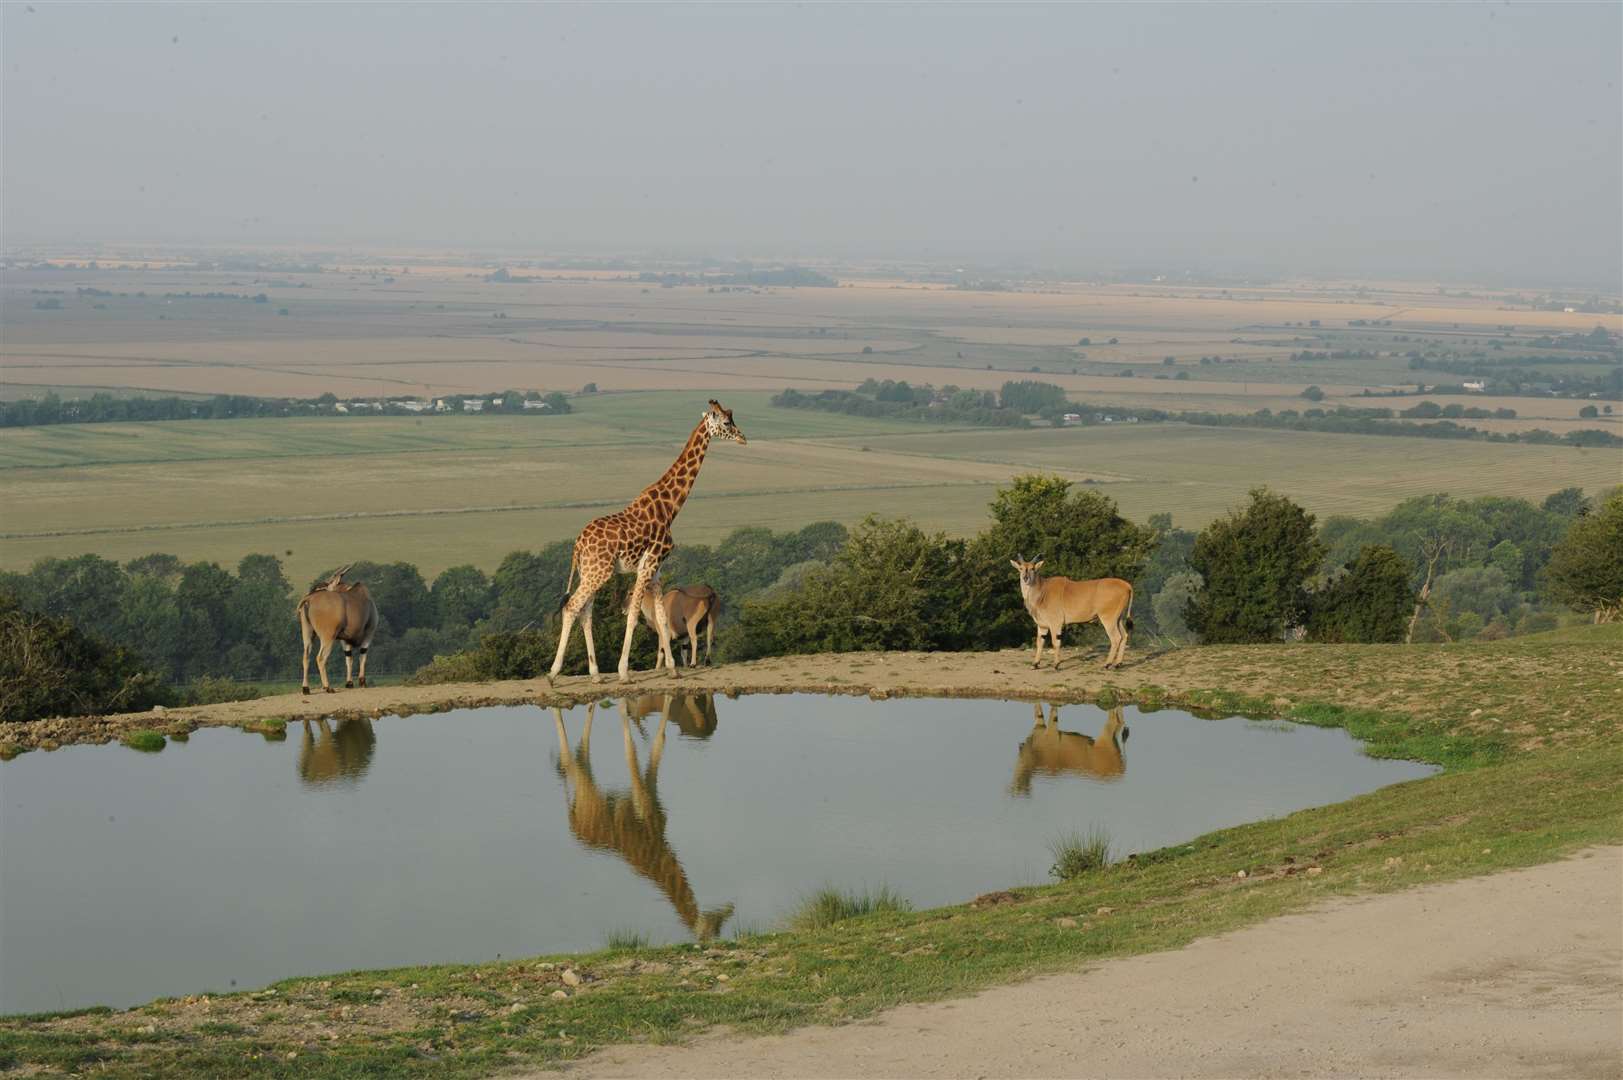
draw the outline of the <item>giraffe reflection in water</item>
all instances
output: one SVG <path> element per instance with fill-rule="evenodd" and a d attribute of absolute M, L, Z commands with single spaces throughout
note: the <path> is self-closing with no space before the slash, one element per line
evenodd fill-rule
<path fill-rule="evenodd" d="M 553 708 L 559 743 L 558 772 L 564 780 L 569 803 L 569 825 L 576 838 L 587 847 L 615 853 L 663 892 L 685 926 L 701 941 L 715 937 L 733 912 L 733 904 L 702 911 L 677 855 L 666 838 L 667 818 L 658 796 L 657 779 L 665 741 L 666 721 L 677 719 L 673 714 L 711 718 L 703 736 L 714 730 L 714 706 L 709 694 L 687 699 L 704 703 L 676 709 L 675 702 L 683 699 L 667 695 L 658 701 L 658 709 L 646 708 L 637 720 L 657 710 L 661 716 L 652 740 L 646 770 L 640 766 L 632 732 L 632 698 L 627 701 L 621 717 L 624 752 L 630 780 L 630 791 L 603 791 L 596 783 L 591 768 L 590 741 L 596 705 L 588 704 L 578 746 L 570 748 L 562 710 Z"/>
<path fill-rule="evenodd" d="M 318 720 L 319 736 L 312 731 L 311 722 L 307 717 L 303 723 L 303 737 L 297 767 L 301 782 L 307 787 L 322 787 L 344 782 L 356 784 L 369 768 L 377 739 L 369 718 L 339 720 L 336 731 L 330 727 L 326 717 Z"/>
<path fill-rule="evenodd" d="M 1051 704 L 1045 724 L 1041 704 L 1034 704 L 1035 724 L 1030 734 L 1020 746 L 1010 791 L 1017 796 L 1030 796 L 1033 775 L 1058 776 L 1065 774 L 1080 774 L 1107 781 L 1118 779 L 1125 773 L 1124 747 L 1129 731 L 1124 724 L 1120 707 L 1111 709 L 1098 739 L 1082 734 L 1059 730 L 1057 726 L 1058 707 Z"/>

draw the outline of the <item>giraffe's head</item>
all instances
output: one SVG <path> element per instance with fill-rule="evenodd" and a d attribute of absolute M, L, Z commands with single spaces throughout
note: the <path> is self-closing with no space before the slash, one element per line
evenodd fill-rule
<path fill-rule="evenodd" d="M 707 411 L 702 415 L 709 435 L 713 438 L 718 438 L 733 441 L 743 445 L 747 443 L 746 437 L 734 422 L 732 410 L 723 408 L 718 402 L 712 399 L 708 403 Z"/>

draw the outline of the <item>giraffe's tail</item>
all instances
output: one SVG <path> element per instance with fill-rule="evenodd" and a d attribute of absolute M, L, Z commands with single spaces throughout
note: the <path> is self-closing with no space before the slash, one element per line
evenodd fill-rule
<path fill-rule="evenodd" d="M 565 585 L 559 605 L 559 611 L 565 607 L 571 597 L 578 568 L 578 549 L 572 549 L 570 566 Z"/>

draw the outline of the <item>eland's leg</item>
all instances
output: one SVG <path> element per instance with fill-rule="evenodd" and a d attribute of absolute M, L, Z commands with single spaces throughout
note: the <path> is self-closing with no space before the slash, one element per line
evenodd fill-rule
<path fill-rule="evenodd" d="M 354 673 L 353 669 L 354 663 L 353 648 L 349 642 L 343 643 L 345 671 L 345 689 L 354 688 Z"/>
<path fill-rule="evenodd" d="M 309 670 L 311 655 L 311 634 L 307 631 L 302 634 L 303 642 L 303 651 L 301 668 L 302 680 L 302 693 L 307 696 L 310 694 Z"/>
<path fill-rule="evenodd" d="M 1064 626 L 1062 625 L 1057 632 L 1052 628 L 1049 629 L 1049 636 L 1054 654 L 1054 670 L 1058 670 L 1061 663 L 1061 645 Z"/>
<path fill-rule="evenodd" d="M 317 664 L 324 693 L 335 693 L 329 682 L 327 672 L 327 663 L 333 644 L 333 640 L 323 640 L 317 656 Z"/>
<path fill-rule="evenodd" d="M 656 668 L 662 663 L 669 668 L 673 677 L 679 676 L 679 671 L 673 655 L 671 645 L 672 633 L 668 611 L 661 594 L 661 585 L 656 571 L 650 585 L 654 602 L 658 642 Z"/>
<path fill-rule="evenodd" d="M 1040 667 L 1043 650 L 1044 627 L 1038 625 L 1036 633 L 1036 650 L 1032 668 Z"/>
<path fill-rule="evenodd" d="M 370 644 L 370 638 L 358 648 L 359 659 L 358 676 L 358 685 L 364 689 L 367 685 L 366 671 L 367 667 L 367 660 Z"/>

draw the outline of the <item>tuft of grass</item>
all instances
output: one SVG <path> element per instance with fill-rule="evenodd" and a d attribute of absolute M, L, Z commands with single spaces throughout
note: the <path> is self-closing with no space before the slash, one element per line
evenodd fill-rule
<path fill-rule="evenodd" d="M 905 913 L 912 910 L 912 903 L 882 884 L 876 892 L 844 892 L 832 886 L 825 886 L 804 899 L 789 920 L 789 925 L 796 930 L 813 930 L 822 929 L 852 918 L 879 913 Z"/>
<path fill-rule="evenodd" d="M 1060 881 L 1072 881 L 1086 874 L 1107 868 L 1111 862 L 1111 842 L 1108 832 L 1098 827 L 1091 827 L 1087 831 L 1069 830 L 1051 839 L 1048 846 L 1055 861 L 1049 872 Z"/>
<path fill-rule="evenodd" d="M 639 931 L 621 928 L 612 930 L 607 933 L 604 940 L 604 949 L 611 951 L 638 951 L 647 948 L 650 943 L 649 936 Z"/>
<path fill-rule="evenodd" d="M 142 752 L 154 752 L 161 751 L 166 745 L 165 737 L 158 732 L 146 729 L 130 732 L 121 741 L 130 748 Z"/>

